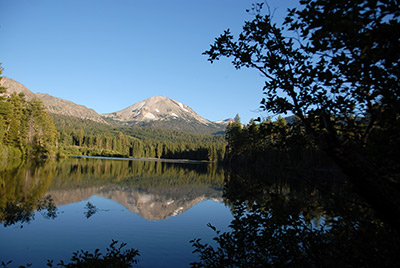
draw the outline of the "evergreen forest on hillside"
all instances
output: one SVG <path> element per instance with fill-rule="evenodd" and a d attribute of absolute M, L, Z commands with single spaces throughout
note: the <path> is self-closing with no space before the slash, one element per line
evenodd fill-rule
<path fill-rule="evenodd" d="M 222 161 L 224 156 L 226 143 L 223 135 L 215 135 L 197 134 L 158 128 L 140 127 L 131 127 L 125 126 L 121 127 L 98 123 L 88 120 L 52 114 L 53 120 L 60 135 L 59 144 L 59 151 L 64 155 L 114 156 L 117 157 L 152 158 L 185 159 L 213 161 Z"/>
<path fill-rule="evenodd" d="M 105 156 L 112 157 L 155 158 L 184 159 L 212 161 L 222 161 L 225 154 L 226 143 L 223 135 L 216 135 L 198 134 L 172 130 L 156 128 L 118 126 L 114 126 L 74 117 L 51 114 L 47 112 L 40 99 L 26 101 L 24 95 L 14 93 L 7 97 L 1 94 L 0 101 L 0 158 L 63 157 L 70 155 Z M 1 93 L 5 92 L 7 88 L 1 88 Z"/>
<path fill-rule="evenodd" d="M 14 93 L 7 97 L 0 95 L 0 158 L 21 158 L 27 156 L 44 156 L 56 154 L 56 149 L 59 135 L 51 117 L 46 111 L 41 101 L 37 99 L 27 102 L 22 94 L 18 95 Z M 6 89 L 0 87 L 0 93 L 4 93 Z"/>

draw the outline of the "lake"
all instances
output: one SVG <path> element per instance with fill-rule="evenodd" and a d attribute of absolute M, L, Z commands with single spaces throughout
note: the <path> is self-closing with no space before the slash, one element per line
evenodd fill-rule
<path fill-rule="evenodd" d="M 225 205 L 222 195 L 225 171 L 214 164 L 200 163 L 174 163 L 158 161 L 138 161 L 103 159 L 68 158 L 60 161 L 47 161 L 43 163 L 21 163 L 16 160 L 2 167 L 1 176 L 2 187 L 1 191 L 0 204 L 4 213 L 7 202 L 24 209 L 23 214 L 19 210 L 9 219 L 2 215 L 3 224 L 0 228 L 0 261 L 14 260 L 9 267 L 16 267 L 30 263 L 35 267 L 44 267 L 48 259 L 68 261 L 74 252 L 81 249 L 91 251 L 97 248 L 104 250 L 114 240 L 127 243 L 126 247 L 138 249 L 140 254 L 138 267 L 186 267 L 198 257 L 192 254 L 193 248 L 189 241 L 196 238 L 212 241 L 213 232 L 206 225 L 210 223 L 225 231 L 232 218 L 229 206 Z M 57 208 L 52 215 L 46 209 L 34 212 L 38 201 L 49 195 Z"/>
<path fill-rule="evenodd" d="M 82 250 L 92 252 L 98 248 L 102 253 L 115 240 L 139 251 L 138 264 L 133 267 L 190 267 L 190 263 L 197 262 L 207 254 L 202 245 L 219 246 L 225 258 L 204 258 L 202 268 L 219 260 L 218 267 L 263 267 L 267 263 L 274 267 L 396 267 L 400 262 L 400 236 L 377 217 L 377 213 L 361 198 L 355 194 L 344 176 L 330 164 L 321 163 L 316 166 L 280 161 L 274 165 L 263 167 L 262 174 L 250 176 L 257 169 L 232 172 L 212 163 L 161 161 L 120 160 L 96 158 L 68 158 L 60 161 L 53 160 L 37 163 L 18 160 L 0 163 L 0 262 L 14 261 L 7 267 L 15 267 L 32 263 L 32 267 L 44 267 L 51 258 L 56 265 L 61 259 L 68 262 L 75 251 Z M 220 238 L 221 244 L 217 244 L 212 238 L 217 234 L 206 225 L 210 224 L 223 232 L 230 231 L 228 235 Z M 202 240 L 194 245 L 189 241 L 198 238 Z"/>

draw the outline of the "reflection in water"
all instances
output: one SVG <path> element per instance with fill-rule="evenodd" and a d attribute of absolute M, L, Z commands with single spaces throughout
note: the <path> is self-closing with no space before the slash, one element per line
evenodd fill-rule
<path fill-rule="evenodd" d="M 85 211 L 84 213 L 86 218 L 88 219 L 92 216 L 98 212 L 98 210 L 95 205 L 94 206 L 91 202 L 87 202 L 87 203 L 85 207 Z"/>
<path fill-rule="evenodd" d="M 85 200 L 94 195 L 102 196 L 118 202 L 131 211 L 149 220 L 161 220 L 181 213 L 201 201 L 210 199 L 221 200 L 221 194 L 223 183 L 223 169 L 218 169 L 215 165 L 193 164 L 177 164 L 147 161 L 130 161 L 87 159 L 72 159 L 68 163 L 58 166 L 58 171 L 48 192 L 54 199 L 57 206 Z"/>
<path fill-rule="evenodd" d="M 48 217 L 55 217 L 55 207 L 85 200 L 95 195 L 102 196 L 118 202 L 131 211 L 149 220 L 161 220 L 181 213 L 201 201 L 210 199 L 222 201 L 221 194 L 223 185 L 224 171 L 215 165 L 201 164 L 183 164 L 147 161 L 129 161 L 94 159 L 72 159 L 61 161 L 49 161 L 41 163 L 31 162 L 27 163 L 21 162 L 3 163 L 1 174 L 0 220 L 6 225 L 10 225 L 16 222 L 28 222 L 34 217 L 34 210 L 40 211 L 47 208 Z M 85 217 L 90 218 L 96 211 L 89 203 Z M 43 199 L 45 195 L 49 196 L 53 199 Z"/>
<path fill-rule="evenodd" d="M 274 169 L 268 177 L 262 178 L 258 177 L 252 178 L 235 174 L 229 174 L 224 190 L 224 197 L 231 207 L 234 217 L 230 225 L 232 229 L 229 233 L 221 233 L 217 231 L 218 226 L 209 226 L 215 231 L 217 244 L 208 245 L 197 239 L 191 241 L 196 253 L 200 253 L 199 261 L 194 263 L 192 267 L 398 267 L 400 263 L 400 257 L 399 234 L 377 218 L 374 211 L 360 198 L 349 190 L 349 186 L 341 180 L 323 180 L 324 176 L 319 177 L 313 184 L 306 183 L 314 180 L 312 173 L 306 174 L 306 178 L 296 179 L 297 175 L 285 170 Z"/>
<path fill-rule="evenodd" d="M 34 220 L 34 210 L 40 212 L 44 218 L 51 219 L 55 219 L 57 209 L 50 195 L 36 200 L 35 204 L 31 203 L 26 203 L 19 201 L 6 201 L 5 206 L 1 208 L 0 220 L 5 227 L 13 225 L 20 223 L 22 228 L 24 223 L 28 223 L 32 220 Z"/>
<path fill-rule="evenodd" d="M 34 219 L 34 210 L 40 212 L 47 218 L 54 218 L 56 215 L 56 207 L 51 196 L 44 196 L 54 177 L 53 168 L 49 167 L 44 168 L 40 163 L 33 162 L 25 163 L 18 159 L 16 159 L 7 163 L 3 162 L 0 163 L 0 221 L 6 227 L 18 223 L 22 224 L 27 223 Z"/>
<path fill-rule="evenodd" d="M 24 229 L 0 226 L 0 236 L 3 240 L 0 244 L 0 266 L 2 261 L 14 260 L 12 264 L 34 263 L 32 267 L 43 267 L 48 259 L 62 260 L 67 261 L 73 252 L 79 249 L 92 251 L 96 248 L 105 248 L 112 238 L 128 243 L 128 247 L 140 249 L 140 266 L 145 267 L 187 267 L 194 257 L 191 253 L 192 249 L 188 241 L 195 235 L 207 234 L 206 222 L 219 222 L 227 226 L 231 218 L 230 210 L 221 202 L 225 172 L 215 165 L 205 163 L 199 164 L 186 164 L 155 162 L 73 158 L 59 161 L 51 160 L 41 163 L 17 161 L 0 166 L 0 221 L 2 225 L 9 226 L 18 222 L 24 225 Z M 209 200 L 197 205 L 184 215 L 177 216 L 203 200 Z M 54 220 L 45 220 L 56 216 Z M 48 209 L 37 212 L 44 207 Z M 43 212 L 45 217 L 39 217 Z M 35 212 L 37 216 L 33 222 Z"/>
<path fill-rule="evenodd" d="M 35 209 L 49 218 L 57 217 L 61 232 L 69 234 L 62 238 L 65 245 L 67 240 L 81 241 L 82 235 L 88 234 L 86 241 L 96 244 L 99 239 L 108 237 L 98 235 L 101 229 L 108 230 L 102 233 L 129 240 L 130 245 L 142 251 L 140 261 L 155 267 L 166 260 L 154 258 L 154 254 L 167 257 L 171 267 L 199 260 L 193 267 L 207 267 L 207 261 L 211 266 L 264 267 L 266 262 L 273 266 L 312 267 L 366 267 L 390 266 L 400 262 L 398 236 L 377 218 L 374 212 L 357 196 L 351 193 L 342 179 L 336 180 L 336 174 L 280 168 L 272 169 L 261 177 L 250 177 L 246 174 L 229 173 L 214 165 L 92 159 L 68 159 L 61 161 L 49 161 L 42 163 L 16 161 L 0 167 L 0 220 L 5 227 L 17 223 L 23 224 L 32 221 Z M 174 217 L 203 200 L 225 201 L 234 216 L 230 233 L 225 233 L 216 240 L 219 244 L 214 248 L 194 239 L 192 244 L 203 258 L 190 255 L 192 249 L 187 242 L 197 236 L 203 238 L 204 232 L 199 236 L 194 233 L 209 222 L 219 228 L 225 229 L 231 216 L 225 207 L 221 210 L 204 202 L 195 208 L 202 209 L 199 214 L 189 217 Z M 114 201 L 105 207 L 114 208 L 103 214 L 104 204 L 97 203 L 96 196 L 103 200 Z M 121 208 L 116 209 L 115 201 L 136 214 L 121 212 Z M 65 214 L 56 214 L 56 207 L 67 205 L 61 209 Z M 73 214 L 78 205 L 85 208 L 78 213 Z M 76 214 L 83 220 L 67 218 Z M 207 217 L 214 212 L 218 214 L 211 220 Z M 140 220 L 131 218 L 134 214 L 141 216 Z M 18 234 L 9 229 L 10 237 Z M 179 219 L 182 221 L 171 221 L 166 219 Z M 217 221 L 222 217 L 221 226 Z M 70 220 L 77 223 L 69 225 Z M 230 215 L 221 216 L 224 212 Z"/>

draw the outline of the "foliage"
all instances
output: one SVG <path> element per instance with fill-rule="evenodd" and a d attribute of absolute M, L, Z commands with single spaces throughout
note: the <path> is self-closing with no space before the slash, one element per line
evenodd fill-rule
<path fill-rule="evenodd" d="M 85 209 L 86 211 L 84 213 L 86 218 L 88 219 L 98 212 L 98 211 L 97 207 L 90 202 L 87 202 L 86 207 L 85 205 Z"/>
<path fill-rule="evenodd" d="M 250 178 L 242 178 L 232 175 L 224 188 L 225 196 L 232 208 L 234 217 L 230 225 L 231 231 L 222 233 L 213 226 L 209 226 L 215 233 L 214 242 L 209 244 L 202 242 L 199 238 L 191 241 L 195 253 L 199 254 L 199 261 L 193 262 L 191 267 L 377 267 L 397 267 L 400 262 L 398 239 L 398 234 L 392 231 L 376 217 L 371 209 L 356 196 L 348 193 L 346 187 L 341 186 L 336 189 L 335 184 L 318 184 L 318 188 L 305 184 L 301 185 L 289 184 L 272 178 L 268 182 L 264 180 L 256 182 Z"/>
<path fill-rule="evenodd" d="M 226 131 L 227 149 L 225 159 L 231 165 L 241 163 L 245 166 L 252 166 L 257 167 L 270 165 L 275 162 L 286 160 L 291 160 L 287 163 L 296 164 L 293 162 L 306 161 L 305 156 L 307 152 L 315 152 L 317 151 L 311 140 L 307 139 L 304 129 L 296 118 L 289 123 L 284 119 L 280 117 L 274 123 L 270 118 L 257 124 L 255 120 L 251 120 L 249 124 L 243 125 L 239 120 L 229 124 Z M 260 174 L 264 171 L 260 169 Z"/>
<path fill-rule="evenodd" d="M 6 202 L 5 207 L 0 207 L 0 222 L 6 227 L 14 225 L 18 223 L 21 224 L 21 229 L 23 226 L 22 224 L 28 223 L 33 220 L 35 215 L 34 211 L 43 212 L 43 215 L 47 218 L 55 218 L 57 209 L 51 197 L 47 196 L 39 199 L 33 204 L 29 202 L 18 202 L 18 203 L 10 201 Z"/>
<path fill-rule="evenodd" d="M 29 149 L 33 152 L 28 152 L 28 154 L 39 155 L 55 155 L 55 149 L 58 137 L 58 133 L 56 129 L 52 119 L 48 113 L 46 112 L 42 102 L 40 99 L 34 99 L 29 102 L 28 109 L 28 124 L 27 122 L 28 131 L 27 138 L 31 148 Z"/>
<path fill-rule="evenodd" d="M 69 268 L 98 268 L 111 268 L 115 267 L 124 268 L 133 267 L 133 265 L 138 263 L 138 259 L 136 257 L 140 256 L 139 251 L 132 248 L 128 249 L 123 249 L 127 244 L 122 242 L 119 246 L 117 241 L 112 240 L 112 241 L 108 248 L 106 248 L 106 253 L 102 254 L 98 248 L 92 253 L 82 250 L 74 252 L 69 263 L 65 263 L 62 259 L 57 265 L 54 264 L 54 260 L 48 260 L 47 265 L 48 267 Z M 13 261 L 8 261 L 7 263 L 3 262 L 0 264 L 3 268 L 7 268 Z M 23 268 L 32 266 L 28 264 L 25 266 L 18 266 Z"/>
<path fill-rule="evenodd" d="M 107 253 L 103 255 L 98 248 L 92 253 L 83 250 L 75 252 L 71 258 L 71 262 L 66 264 L 62 260 L 56 265 L 58 266 L 53 266 L 53 261 L 49 259 L 47 266 L 50 267 L 80 268 L 79 267 L 85 268 L 94 267 L 92 268 L 102 267 L 106 268 L 119 267 L 123 268 L 126 267 L 133 267 L 133 264 L 137 264 L 138 260 L 134 258 L 140 255 L 138 250 L 132 249 L 133 248 L 122 251 L 127 244 L 122 242 L 118 247 L 118 241 L 113 240 L 108 249 L 106 248 Z"/>
<path fill-rule="evenodd" d="M 384 0 L 331 1 L 319 0 L 301 0 L 302 8 L 289 10 L 283 24 L 279 26 L 274 23 L 270 12 L 265 12 L 262 4 L 255 4 L 250 11 L 254 16 L 254 20 L 245 22 L 242 32 L 236 41 L 229 30 L 225 31 L 205 53 L 212 63 L 222 57 L 232 57 L 234 66 L 238 69 L 245 67 L 257 69 L 265 77 L 264 98 L 261 102 L 262 108 L 275 114 L 283 114 L 292 113 L 298 117 L 307 137 L 327 153 L 349 178 L 357 191 L 380 213 L 381 217 L 395 228 L 399 229 L 400 224 L 399 163 L 394 159 L 399 159 L 400 145 L 400 94 L 400 68 L 400 12 L 398 1 Z"/>
<path fill-rule="evenodd" d="M 251 9 L 255 17 L 253 21 L 246 22 L 243 31 L 236 42 L 228 30 L 216 40 L 209 50 L 205 52 L 211 62 L 218 60 L 221 56 L 232 57 L 234 66 L 239 69 L 243 67 L 254 68 L 261 72 L 266 78 L 264 90 L 266 98 L 262 100 L 262 108 L 278 114 L 292 112 L 300 118 L 310 132 L 323 131 L 323 128 L 334 127 L 337 133 L 347 139 L 365 141 L 371 130 L 377 123 L 377 118 L 390 108 L 397 112 L 398 89 L 399 53 L 397 48 L 400 42 L 398 30 L 400 13 L 394 1 L 370 1 L 366 0 L 350 1 L 330 1 L 308 0 L 300 2 L 305 6 L 302 10 L 289 10 L 284 24 L 280 27 L 273 23 L 271 15 L 262 13 L 263 4 L 257 4 Z M 319 122 L 322 118 L 327 122 Z M 389 118 L 380 118 L 380 121 Z"/>

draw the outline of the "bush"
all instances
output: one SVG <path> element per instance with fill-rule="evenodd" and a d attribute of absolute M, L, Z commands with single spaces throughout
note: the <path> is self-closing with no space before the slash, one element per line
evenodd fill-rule
<path fill-rule="evenodd" d="M 108 249 L 106 247 L 106 253 L 103 255 L 98 248 L 92 253 L 85 251 L 81 250 L 73 253 L 70 263 L 65 263 L 61 260 L 56 266 L 53 260 L 48 260 L 47 265 L 48 267 L 61 268 L 111 268 L 115 267 L 124 268 L 133 267 L 133 264 L 137 264 L 138 260 L 136 257 L 140 255 L 138 250 L 132 249 L 123 249 L 127 244 L 122 242 L 118 247 L 118 241 L 113 240 Z M 13 261 L 8 261 L 7 263 L 3 262 L 0 264 L 3 268 L 7 268 Z M 32 264 L 28 264 L 25 266 L 18 266 L 21 268 L 30 267 Z"/>

